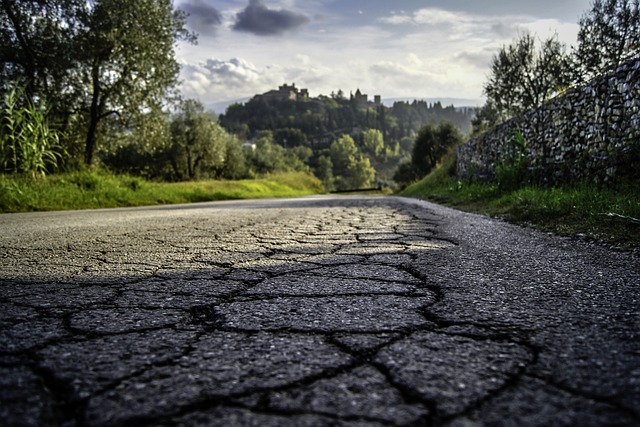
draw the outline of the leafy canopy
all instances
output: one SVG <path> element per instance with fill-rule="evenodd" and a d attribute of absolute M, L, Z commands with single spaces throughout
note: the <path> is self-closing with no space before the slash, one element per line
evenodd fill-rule
<path fill-rule="evenodd" d="M 558 41 L 557 35 L 541 42 L 538 48 L 535 37 L 532 33 L 526 33 L 510 45 L 502 47 L 492 60 L 490 77 L 484 88 L 488 103 L 498 112 L 498 120 L 502 121 L 521 114 L 530 109 L 538 107 L 544 102 L 554 96 L 569 85 L 571 80 L 570 67 L 570 59 L 565 50 L 565 46 Z"/>
<path fill-rule="evenodd" d="M 639 0 L 595 0 L 592 9 L 580 19 L 580 29 L 578 35 L 578 44 L 575 54 L 577 64 L 576 73 L 576 81 L 585 82 L 613 67 L 618 66 L 623 62 L 640 54 L 640 13 Z"/>
<path fill-rule="evenodd" d="M 110 130 L 104 119 L 117 117 L 119 127 L 126 127 L 140 115 L 164 102 L 175 88 L 179 67 L 175 59 L 174 44 L 179 39 L 195 40 L 185 29 L 185 16 L 181 11 L 173 9 L 172 0 L 1 0 L 0 5 L 0 42 L 4 48 L 0 50 L 0 78 L 12 80 L 24 79 L 28 82 L 27 93 L 32 98 L 44 97 L 50 101 L 52 115 L 63 127 L 77 131 L 85 142 L 84 161 L 92 164 L 96 146 L 101 135 Z M 117 122 L 112 121 L 107 124 L 112 128 Z"/>

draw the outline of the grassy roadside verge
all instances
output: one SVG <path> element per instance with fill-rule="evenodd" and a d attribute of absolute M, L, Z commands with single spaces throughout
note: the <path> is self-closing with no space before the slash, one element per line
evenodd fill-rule
<path fill-rule="evenodd" d="M 227 181 L 201 181 L 174 183 L 163 183 L 151 182 L 135 177 L 123 175 L 114 175 L 98 171 L 83 171 L 36 178 L 0 175 L 0 213 L 19 212 L 140 206 L 238 199 L 278 197 L 295 197 L 323 193 L 322 183 L 314 177 L 303 173 L 280 173 L 253 180 Z"/>
<path fill-rule="evenodd" d="M 527 186 L 511 191 L 500 190 L 497 185 L 466 182 L 459 181 L 455 176 L 454 155 L 450 153 L 436 169 L 421 181 L 405 189 L 401 195 L 429 200 L 462 210 L 497 217 L 508 221 L 561 235 L 574 236 L 602 241 L 624 248 L 640 247 L 640 184 L 628 185 L 614 191 L 587 185 L 556 188 L 544 188 Z"/>

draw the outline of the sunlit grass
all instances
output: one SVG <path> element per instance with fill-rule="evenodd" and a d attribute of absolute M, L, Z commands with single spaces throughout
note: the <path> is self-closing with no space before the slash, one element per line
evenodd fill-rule
<path fill-rule="evenodd" d="M 121 207 L 198 202 L 223 200 L 276 197 L 295 197 L 320 193 L 324 192 L 321 182 L 314 177 L 307 174 L 295 172 L 274 174 L 253 180 L 225 181 L 202 181 L 171 183 L 149 182 L 136 177 L 116 175 L 98 171 L 85 171 L 34 178 L 25 176 L 6 175 L 0 176 L 0 212 L 16 212 Z"/>

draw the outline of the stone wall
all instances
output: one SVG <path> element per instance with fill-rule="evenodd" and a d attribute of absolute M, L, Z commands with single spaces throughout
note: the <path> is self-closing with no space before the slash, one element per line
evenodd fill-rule
<path fill-rule="evenodd" d="M 620 66 L 613 72 L 592 81 L 586 86 L 572 89 L 549 101 L 540 108 L 528 112 L 521 118 L 508 121 L 459 147 L 457 163 L 458 176 L 467 179 L 472 177 L 487 180 L 496 179 L 496 166 L 507 158 L 515 132 L 519 129 L 526 143 L 530 169 L 538 171 L 547 183 L 561 183 L 587 180 L 598 184 L 614 182 L 623 177 L 638 177 L 640 166 L 640 59 L 635 59 Z"/>

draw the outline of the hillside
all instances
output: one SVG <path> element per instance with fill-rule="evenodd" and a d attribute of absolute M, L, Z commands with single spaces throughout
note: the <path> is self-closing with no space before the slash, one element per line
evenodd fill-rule
<path fill-rule="evenodd" d="M 306 90 L 283 84 L 279 89 L 255 96 L 246 103 L 232 105 L 219 118 L 220 124 L 229 132 L 237 135 L 246 140 L 255 141 L 268 132 L 274 143 L 288 149 L 302 146 L 312 150 L 305 162 L 318 177 L 322 178 L 323 156 L 331 157 L 329 150 L 332 144 L 346 135 L 350 136 L 359 150 L 375 170 L 376 182 L 384 185 L 391 184 L 391 177 L 398 164 L 410 156 L 416 133 L 426 124 L 436 124 L 444 120 L 452 122 L 464 134 L 468 133 L 477 108 L 456 108 L 452 105 L 444 107 L 440 102 L 429 103 L 425 101 L 397 101 L 387 107 L 377 95 L 372 101 L 358 90 L 347 97 L 340 91 L 329 96 L 309 97 Z"/>

